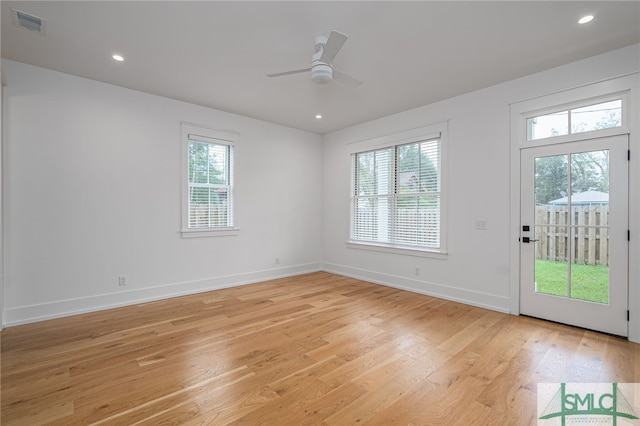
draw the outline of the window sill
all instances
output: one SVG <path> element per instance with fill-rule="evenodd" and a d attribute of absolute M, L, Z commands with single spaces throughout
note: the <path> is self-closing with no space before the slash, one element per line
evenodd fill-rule
<path fill-rule="evenodd" d="M 234 236 L 239 234 L 239 228 L 224 228 L 220 229 L 185 229 L 181 230 L 181 238 L 192 238 L 211 237 Z"/>
<path fill-rule="evenodd" d="M 363 242 L 347 241 L 346 244 L 348 248 L 365 250 L 412 256 L 436 259 L 443 260 L 447 259 L 448 254 L 445 252 L 433 250 L 404 247 L 390 246 L 379 244 L 367 243 Z"/>

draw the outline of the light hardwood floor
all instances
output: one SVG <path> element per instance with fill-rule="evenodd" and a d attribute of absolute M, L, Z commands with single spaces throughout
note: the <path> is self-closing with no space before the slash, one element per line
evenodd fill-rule
<path fill-rule="evenodd" d="M 623 339 L 525 317 L 518 317 L 321 272 L 251 285 L 9 328 L 2 331 L 2 425 L 78 425 L 99 424 L 122 425 L 204 425 L 432 425 L 535 425 L 538 382 L 640 382 L 640 346 Z"/>

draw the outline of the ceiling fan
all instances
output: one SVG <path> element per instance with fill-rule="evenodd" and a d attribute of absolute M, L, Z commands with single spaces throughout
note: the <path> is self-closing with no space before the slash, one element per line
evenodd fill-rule
<path fill-rule="evenodd" d="M 325 84 L 330 82 L 334 79 L 342 83 L 355 88 L 361 85 L 361 82 L 337 70 L 333 66 L 333 60 L 344 44 L 347 40 L 347 36 L 337 31 L 332 31 L 328 37 L 320 36 L 316 37 L 315 44 L 315 52 L 312 56 L 311 68 L 300 69 L 267 75 L 267 77 L 277 77 L 307 72 L 311 72 L 312 81 L 319 84 Z"/>

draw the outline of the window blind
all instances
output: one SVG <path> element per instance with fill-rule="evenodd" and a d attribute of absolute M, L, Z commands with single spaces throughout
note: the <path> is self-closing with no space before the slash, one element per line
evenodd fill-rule
<path fill-rule="evenodd" d="M 351 240 L 400 247 L 413 247 L 427 249 L 440 249 L 441 175 L 441 140 L 438 138 L 414 142 L 353 154 L 353 179 Z"/>
<path fill-rule="evenodd" d="M 232 179 L 233 175 L 231 171 L 233 147 L 211 139 L 195 135 L 189 135 L 188 144 L 188 189 L 189 193 L 188 208 L 188 228 L 225 228 L 233 226 L 232 220 L 233 216 L 232 211 L 233 200 Z"/>

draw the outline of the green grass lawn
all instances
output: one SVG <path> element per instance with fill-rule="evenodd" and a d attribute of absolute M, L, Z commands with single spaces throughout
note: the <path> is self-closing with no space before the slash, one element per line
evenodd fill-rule
<path fill-rule="evenodd" d="M 609 297 L 608 291 L 609 273 L 609 268 L 606 266 L 590 265 L 572 264 L 571 273 L 572 280 L 571 287 L 571 297 L 579 299 L 603 303 L 608 303 Z M 566 283 L 567 275 L 567 263 L 540 260 L 536 260 L 535 271 L 537 290 L 540 293 L 562 296 L 567 296 L 567 287 Z"/>

